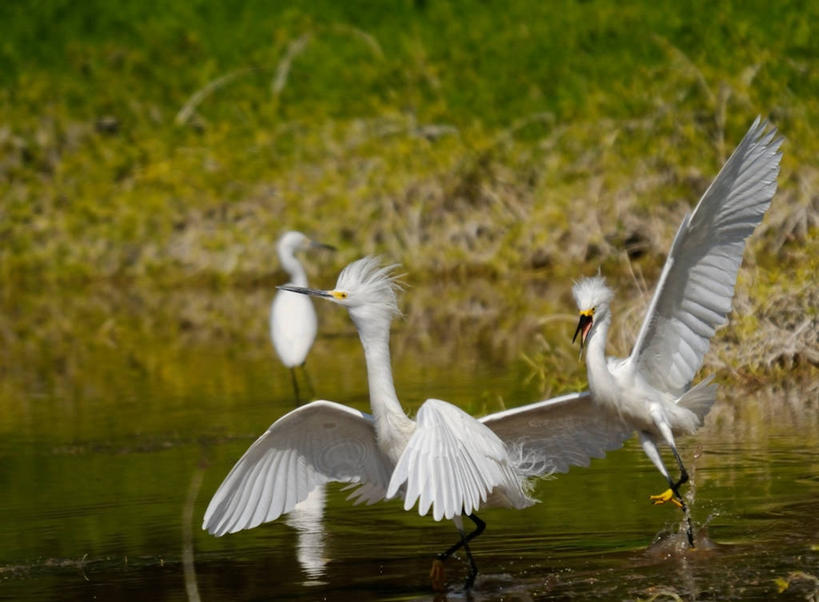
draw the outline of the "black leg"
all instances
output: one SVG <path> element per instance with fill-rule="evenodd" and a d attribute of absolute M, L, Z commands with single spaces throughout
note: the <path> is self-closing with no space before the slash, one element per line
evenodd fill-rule
<path fill-rule="evenodd" d="M 676 493 L 680 486 L 689 481 L 689 477 L 682 460 L 676 448 L 672 446 L 671 449 L 674 456 L 678 464 L 680 471 L 680 477 L 676 484 L 672 484 L 672 488 Z"/>
<path fill-rule="evenodd" d="M 680 469 L 680 478 L 675 484 L 669 479 L 670 486 L 673 492 L 675 497 L 678 501 L 681 509 L 684 513 L 687 525 L 686 530 L 686 534 L 690 548 L 695 548 L 693 533 L 693 526 L 688 508 L 679 492 L 679 488 L 689 480 L 689 477 L 681 458 L 676 448 L 672 445 L 671 449 Z"/>
<path fill-rule="evenodd" d="M 438 555 L 437 558 L 443 561 L 447 559 L 456 551 L 467 544 L 470 541 L 481 534 L 484 530 L 486 526 L 485 522 L 481 520 L 476 514 L 471 514 L 467 516 L 474 522 L 476 526 L 475 530 L 464 536 L 463 533 L 460 541 L 459 541 L 444 552 Z"/>
<path fill-rule="evenodd" d="M 304 377 L 307 387 L 308 393 L 311 399 L 316 399 L 316 394 L 314 386 L 306 367 L 306 360 L 302 364 L 302 373 Z"/>
<path fill-rule="evenodd" d="M 465 581 L 464 588 L 465 591 L 468 591 L 473 585 L 478 573 L 478 569 L 470 551 L 467 541 L 464 541 L 463 546 L 466 553 L 470 568 L 470 571 Z"/>
<path fill-rule="evenodd" d="M 433 570 L 431 574 L 436 586 L 442 586 L 442 563 L 446 560 L 455 552 L 462 547 L 465 549 L 470 567 L 470 571 L 467 577 L 464 588 L 466 590 L 470 589 L 474 583 L 478 570 L 471 553 L 468 544 L 485 530 L 486 524 L 474 513 L 467 516 L 475 523 L 476 528 L 467 535 L 461 534 L 460 540 L 442 553 L 437 555 L 436 560 L 433 565 Z"/>
<path fill-rule="evenodd" d="M 290 368 L 292 383 L 297 404 L 301 402 L 299 390 L 297 379 L 294 366 Z"/>

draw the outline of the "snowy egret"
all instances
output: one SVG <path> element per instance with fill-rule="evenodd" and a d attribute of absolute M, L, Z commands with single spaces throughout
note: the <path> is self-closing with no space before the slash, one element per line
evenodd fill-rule
<path fill-rule="evenodd" d="M 610 305 L 613 295 L 601 276 L 582 279 L 575 284 L 572 291 L 581 315 L 573 340 L 580 334 L 581 353 L 585 343 L 588 382 L 595 402 L 603 412 L 637 430 L 644 451 L 668 482 L 670 489 L 649 499 L 656 504 L 672 501 L 686 513 L 688 543 L 693 546 L 691 520 L 678 488 L 688 480 L 687 471 L 675 445 L 675 436 L 693 433 L 702 423 L 715 399 L 716 387 L 708 378 L 691 387 L 716 328 L 726 323 L 746 240 L 760 222 L 776 190 L 782 138 L 776 138 L 776 130 L 757 118 L 707 190 L 692 213 L 685 216 L 674 239 L 656 289 L 631 354 L 623 359 L 605 356 L 606 337 L 611 320 Z M 657 442 L 668 444 L 679 467 L 680 478 L 672 479 L 661 458 Z"/>
<path fill-rule="evenodd" d="M 530 478 L 568 470 L 571 465 L 588 466 L 589 459 L 621 446 L 632 430 L 598 415 L 587 392 L 575 393 L 476 419 L 451 404 L 435 399 L 426 400 L 413 421 L 404 413 L 395 391 L 390 364 L 389 331 L 392 318 L 398 313 L 393 266 L 380 267 L 378 259 L 366 257 L 347 266 L 339 276 L 335 289 L 323 291 L 288 285 L 281 289 L 315 296 L 346 306 L 357 329 L 365 352 L 372 415 L 329 401 L 314 401 L 292 411 L 276 421 L 243 455 L 214 494 L 203 519 L 203 528 L 218 536 L 254 527 L 290 511 L 315 488 L 330 481 L 359 485 L 347 499 L 370 504 L 397 496 L 403 499 L 405 511 L 417 504 L 420 516 L 432 511 L 434 520 L 452 519 L 461 539 L 435 559 L 431 576 L 436 589 L 443 585 L 443 561 L 463 546 L 470 565 L 465 587 L 470 588 L 478 571 L 467 544 L 484 530 L 485 523 L 475 514 L 479 509 L 494 506 L 522 509 L 536 502 L 530 495 Z M 462 516 L 470 518 L 476 529 L 464 533 Z"/>
<path fill-rule="evenodd" d="M 281 361 L 290 371 L 296 399 L 300 401 L 295 368 L 304 364 L 307 355 L 315 339 L 317 328 L 316 314 L 310 299 L 302 295 L 296 295 L 286 292 L 278 291 L 273 300 L 270 313 L 270 333 L 273 345 Z M 303 287 L 307 286 L 307 278 L 303 267 L 295 255 L 297 251 L 312 248 L 323 248 L 333 250 L 332 246 L 313 241 L 299 231 L 289 231 L 282 235 L 277 244 L 277 251 L 281 266 L 289 275 L 289 284 Z"/>

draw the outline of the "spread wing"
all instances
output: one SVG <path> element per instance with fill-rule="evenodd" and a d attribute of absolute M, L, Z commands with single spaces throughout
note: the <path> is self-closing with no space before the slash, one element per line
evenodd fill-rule
<path fill-rule="evenodd" d="M 517 485 L 518 480 L 509 465 L 504 444 L 493 432 L 471 416 L 453 405 L 436 399 L 429 399 L 421 407 L 416 417 L 416 427 L 393 472 L 386 497 L 393 497 L 402 485 L 407 484 L 403 508 L 408 511 L 419 499 L 418 514 L 425 515 L 432 506 L 434 520 L 475 512 L 496 486 Z"/>
<path fill-rule="evenodd" d="M 358 502 L 372 503 L 383 499 L 390 477 L 391 463 L 378 449 L 372 416 L 330 401 L 316 401 L 293 410 L 279 419 L 260 437 L 255 441 L 235 465 L 211 499 L 204 517 L 203 528 L 217 536 L 251 528 L 272 520 L 289 511 L 319 485 L 332 481 L 362 484 L 351 496 Z"/>
<path fill-rule="evenodd" d="M 519 455 L 519 469 L 532 476 L 539 476 L 553 472 L 567 473 L 571 466 L 588 466 L 591 458 L 603 458 L 606 452 L 621 447 L 633 432 L 633 428 L 626 425 L 617 417 L 596 406 L 589 392 L 585 391 L 566 395 L 485 416 L 479 420 L 499 436 L 512 451 Z"/>
<path fill-rule="evenodd" d="M 747 238 L 760 222 L 775 192 L 781 154 L 778 149 L 784 139 L 776 137 L 776 128 L 766 131 L 768 124 L 757 118 L 741 142 L 704 194 L 694 211 L 684 219 L 676 235 L 647 314 L 630 357 L 630 365 L 655 387 L 680 395 L 687 389 L 701 365 L 714 331 L 725 322 L 730 308 L 737 276 Z"/>

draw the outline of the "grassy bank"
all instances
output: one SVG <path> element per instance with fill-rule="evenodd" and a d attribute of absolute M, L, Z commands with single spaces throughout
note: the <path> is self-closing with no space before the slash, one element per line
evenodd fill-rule
<path fill-rule="evenodd" d="M 601 268 L 627 301 L 617 307 L 630 327 L 660 269 L 680 217 L 694 204 L 757 113 L 769 117 L 787 138 L 777 197 L 745 256 L 736 315 L 708 362 L 748 380 L 797 371 L 817 380 L 816 302 L 818 182 L 819 44 L 808 32 L 819 11 L 811 2 L 682 3 L 666 6 L 645 2 L 540 3 L 418 2 L 206 3 L 6 2 L 0 8 L 0 278 L 5 305 L 12 308 L 23 291 L 127 286 L 142 289 L 250 290 L 279 281 L 273 245 L 283 229 L 298 228 L 341 248 L 335 256 L 318 258 L 311 271 L 315 280 L 329 284 L 342 264 L 365 253 L 381 253 L 403 264 L 416 293 L 408 299 L 407 320 L 421 344 L 470 335 L 498 354 L 525 349 L 534 366 L 557 372 L 563 360 L 554 343 L 536 340 L 555 312 L 574 312 L 567 294 L 571 279 Z M 19 307 L 7 313 L 4 340 L 23 340 L 27 322 L 44 342 L 54 337 L 54 325 L 36 320 Z M 214 317 L 204 310 L 191 323 L 206 334 Z M 232 336 L 242 337 L 241 320 Z"/>

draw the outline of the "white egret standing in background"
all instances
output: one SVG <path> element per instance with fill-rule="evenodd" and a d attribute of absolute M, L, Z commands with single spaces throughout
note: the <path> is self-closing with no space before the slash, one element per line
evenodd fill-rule
<path fill-rule="evenodd" d="M 585 342 L 588 382 L 595 404 L 614 421 L 625 423 L 638 432 L 644 451 L 668 482 L 669 490 L 650 498 L 656 505 L 672 500 L 686 514 L 688 543 L 694 545 L 691 520 L 679 490 L 689 477 L 675 444 L 675 436 L 693 433 L 702 423 L 715 399 L 716 385 L 709 385 L 710 378 L 691 387 L 693 378 L 701 366 L 712 336 L 718 327 L 726 323 L 746 240 L 760 222 L 776 190 L 782 138 L 777 138 L 775 129 L 766 132 L 767 123 L 757 118 L 739 145 L 706 191 L 693 212 L 684 218 L 673 242 L 655 292 L 631 354 L 625 359 L 605 357 L 606 336 L 611 321 L 610 304 L 613 294 L 600 276 L 581 280 L 574 285 L 573 294 L 580 312 L 575 338 L 580 335 L 581 351 Z M 675 481 L 664 466 L 657 443 L 664 442 L 670 447 L 680 471 L 680 477 Z"/>
<path fill-rule="evenodd" d="M 271 305 L 270 320 L 270 334 L 275 349 L 283 364 L 290 369 L 296 402 L 301 402 L 296 372 L 296 366 L 303 366 L 317 333 L 317 317 L 311 301 L 307 297 L 278 290 Z M 319 579 L 325 566 L 323 516 L 325 504 L 325 488 L 321 486 L 312 491 L 310 495 L 293 509 L 288 517 L 287 523 L 298 531 L 297 557 L 309 579 Z M 299 231 L 289 231 L 281 236 L 277 244 L 277 251 L 281 266 L 289 275 L 289 284 L 307 287 L 307 278 L 303 267 L 295 255 L 296 251 L 320 248 L 333 250 L 332 246 L 313 241 Z M 309 378 L 305 369 L 304 374 L 309 386 Z"/>
<path fill-rule="evenodd" d="M 496 506 L 520 509 L 532 505 L 530 477 L 567 471 L 570 465 L 588 465 L 590 457 L 602 457 L 607 450 L 620 447 L 631 429 L 600 416 L 584 391 L 475 419 L 452 404 L 435 399 L 426 400 L 413 421 L 403 411 L 394 388 L 390 362 L 389 333 L 391 320 L 398 313 L 395 280 L 391 267 L 379 267 L 378 259 L 367 257 L 348 265 L 340 274 L 335 289 L 326 291 L 287 285 L 281 289 L 316 296 L 347 307 L 360 336 L 366 359 L 372 415 L 329 401 L 315 401 L 294 410 L 277 420 L 241 457 L 215 493 L 204 516 L 203 528 L 218 536 L 257 526 L 288 512 L 318 486 L 333 481 L 359 485 L 347 499 L 370 504 L 397 496 L 403 499 L 405 511 L 417 504 L 420 516 L 432 511 L 434 520 L 452 519 L 460 534 L 460 540 L 435 558 L 431 575 L 435 588 L 443 586 L 443 561 L 463 546 L 470 565 L 465 587 L 470 588 L 478 572 L 467 543 L 482 532 L 486 524 L 475 514 L 481 508 Z M 470 518 L 476 528 L 467 534 L 463 528 L 462 516 Z"/>
<path fill-rule="evenodd" d="M 304 364 L 308 353 L 315 339 L 317 330 L 317 321 L 316 314 L 310 299 L 302 295 L 296 295 L 286 292 L 278 291 L 273 300 L 270 315 L 270 332 L 273 345 L 281 361 L 290 371 L 296 400 L 300 401 L 299 391 L 295 368 Z M 289 231 L 282 235 L 277 244 L 277 251 L 281 266 L 289 275 L 289 284 L 303 287 L 307 287 L 307 277 L 303 267 L 295 255 L 297 251 L 313 248 L 323 248 L 333 250 L 332 246 L 313 241 L 300 232 Z"/>

